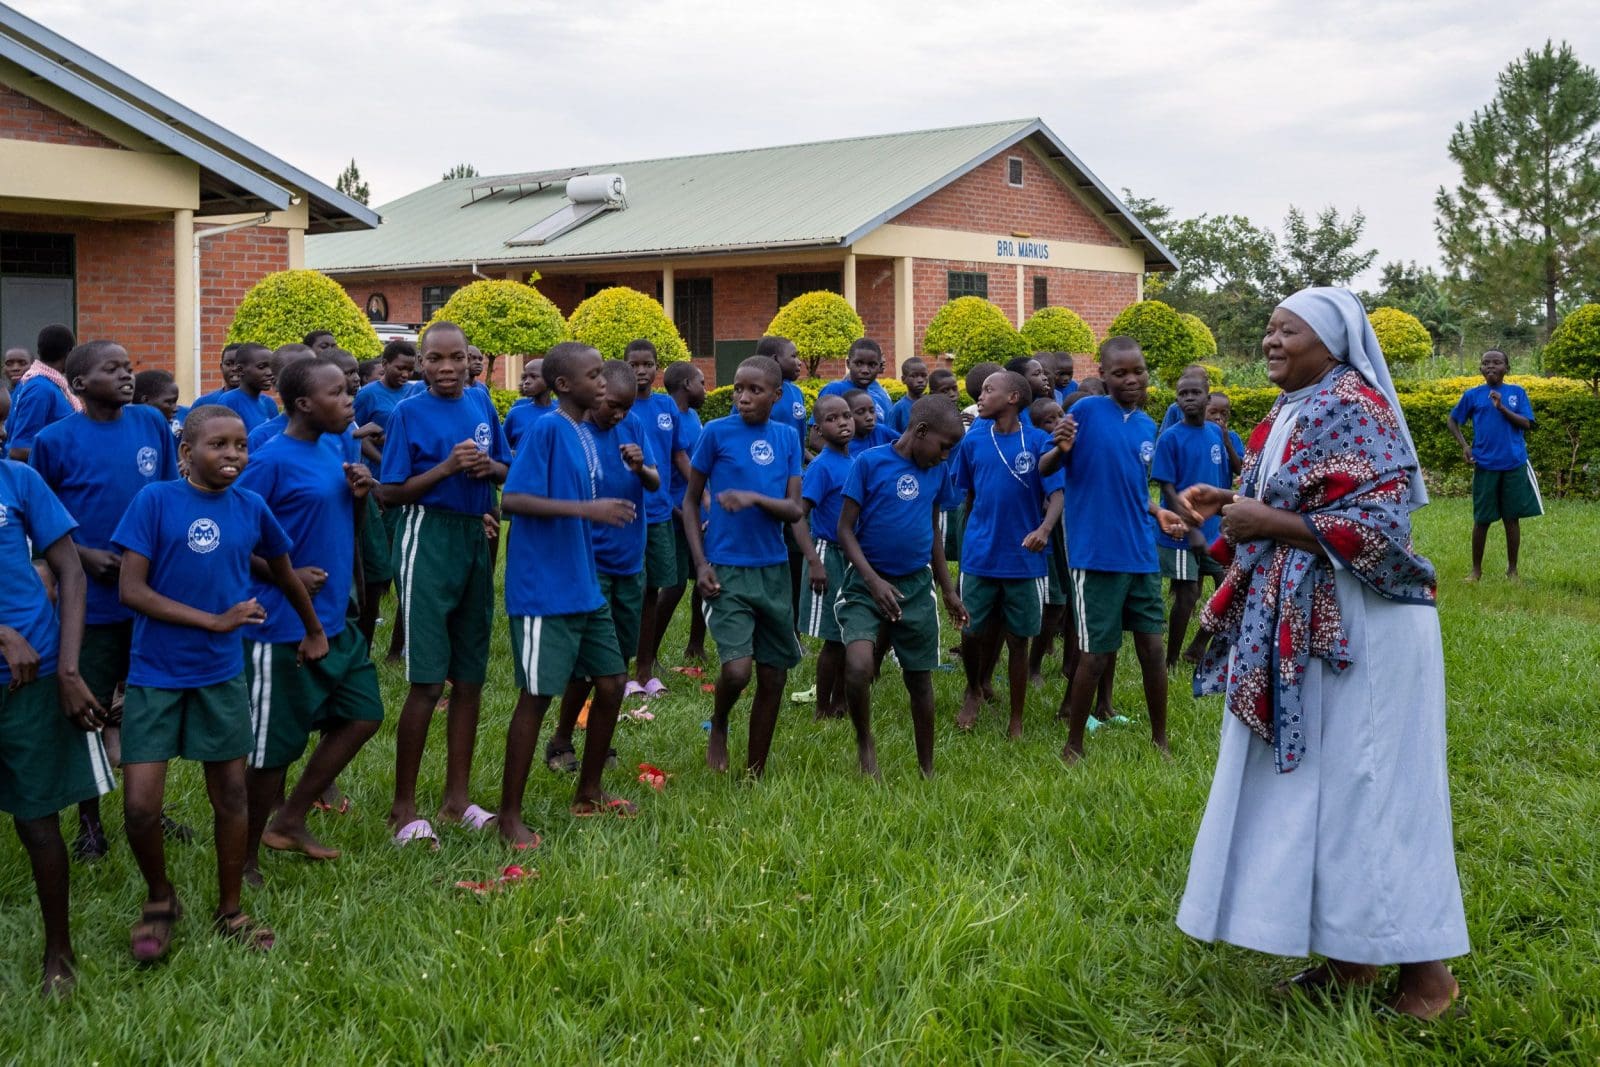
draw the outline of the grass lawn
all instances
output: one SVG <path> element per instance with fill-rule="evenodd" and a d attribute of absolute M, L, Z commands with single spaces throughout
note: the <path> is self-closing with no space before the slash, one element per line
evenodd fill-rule
<path fill-rule="evenodd" d="M 279 947 L 262 959 L 213 940 L 206 922 L 216 894 L 210 846 L 172 846 L 174 878 L 189 907 L 167 964 L 142 972 L 129 959 L 126 938 L 143 890 L 123 839 L 118 796 L 107 798 L 113 853 L 95 868 L 74 868 L 73 918 L 81 981 L 71 1002 L 45 1005 L 37 998 L 39 922 L 25 860 L 11 833 L 0 834 L 0 1061 L 97 1063 L 224 1060 L 237 1063 L 818 1061 L 1397 1062 L 1594 1062 L 1600 1055 L 1600 777 L 1600 734 L 1591 729 L 1600 690 L 1600 506 L 1554 503 L 1550 516 L 1525 523 L 1524 584 L 1465 585 L 1470 506 L 1448 499 L 1420 514 L 1420 546 L 1441 568 L 1456 834 L 1474 954 L 1455 963 L 1471 1015 L 1429 1027 L 1380 1018 L 1361 994 L 1330 1005 L 1278 1000 L 1267 989 L 1297 963 L 1189 941 L 1172 925 L 1213 766 L 1221 704 L 1175 688 L 1170 707 L 1175 764 L 1163 765 L 1149 749 L 1132 651 L 1118 676 L 1117 704 L 1142 724 L 1095 734 L 1080 768 L 1060 765 L 1059 682 L 1029 694 L 1026 740 L 1010 744 L 994 711 L 968 736 L 953 731 L 960 676 L 939 674 L 938 779 L 917 777 L 904 693 L 891 667 L 875 694 L 882 784 L 857 777 L 848 722 L 813 723 L 810 708 L 786 706 L 765 782 L 707 773 L 702 728 L 711 697 L 676 674 L 653 723 L 618 727 L 623 765 L 608 782 L 643 805 L 636 822 L 568 818 L 571 781 L 535 766 L 526 811 L 547 842 L 525 862 L 540 878 L 484 899 L 452 887 L 457 880 L 491 877 L 512 860 L 496 839 L 447 828 L 440 852 L 391 848 L 384 824 L 392 775 L 393 728 L 385 729 L 342 780 L 356 807 L 349 817 L 313 815 L 315 829 L 348 854 L 329 866 L 269 855 L 266 889 L 246 892 L 245 906 L 277 927 Z M 513 689 L 504 623 L 498 629 L 475 770 L 474 799 L 493 807 Z M 177 767 L 171 799 L 185 822 L 209 825 L 197 767 Z M 444 764 L 441 714 L 422 773 L 423 811 L 437 803 Z M 632 780 L 642 760 L 674 774 L 660 796 Z M 387 707 L 398 710 L 404 681 L 385 668 Z M 810 660 L 790 676 L 791 691 L 811 686 Z M 733 760 L 743 760 L 743 715 L 736 715 Z M 1503 568 L 1503 542 L 1491 542 L 1489 572 Z M 666 648 L 682 650 L 684 613 Z"/>

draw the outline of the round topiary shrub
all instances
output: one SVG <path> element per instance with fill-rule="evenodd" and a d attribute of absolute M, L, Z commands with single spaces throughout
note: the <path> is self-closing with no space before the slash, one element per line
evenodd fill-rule
<path fill-rule="evenodd" d="M 1096 339 L 1093 329 L 1076 312 L 1064 307 L 1045 307 L 1033 313 L 1024 323 L 1020 331 L 1021 337 L 1031 352 L 1054 351 L 1075 354 L 1091 354 L 1095 351 Z"/>
<path fill-rule="evenodd" d="M 1144 300 L 1126 307 L 1113 321 L 1107 331 L 1106 337 L 1129 336 L 1139 343 L 1153 378 L 1168 386 L 1173 385 L 1184 367 L 1201 361 L 1207 354 L 1197 333 L 1181 314 L 1164 302 L 1157 300 Z M 1214 339 L 1211 354 L 1215 353 Z"/>
<path fill-rule="evenodd" d="M 733 388 L 730 384 L 714 388 L 707 392 L 700 408 L 700 417 L 704 423 L 729 415 L 732 410 Z M 808 399 L 813 403 L 815 398 L 814 392 Z"/>
<path fill-rule="evenodd" d="M 510 355 L 537 356 L 567 338 L 566 322 L 555 304 L 531 286 L 513 280 L 478 280 L 456 291 L 428 322 L 427 326 L 443 321 L 455 323 L 461 328 L 468 342 L 492 359 Z"/>
<path fill-rule="evenodd" d="M 863 321 L 853 308 L 838 294 L 826 291 L 815 291 L 802 294 L 781 307 L 766 328 L 765 334 L 786 338 L 795 344 L 800 358 L 806 365 L 809 375 L 815 376 L 822 359 L 846 359 L 851 344 L 866 333 Z"/>
<path fill-rule="evenodd" d="M 264 277 L 243 296 L 226 337 L 227 343 L 258 343 L 273 348 L 299 341 L 313 330 L 330 330 L 340 346 L 359 359 L 377 358 L 383 347 L 366 316 L 338 283 L 314 269 L 278 271 Z"/>
<path fill-rule="evenodd" d="M 1199 362 L 1214 358 L 1218 350 L 1217 342 L 1210 328 L 1196 315 L 1188 313 L 1181 313 L 1181 318 L 1189 334 L 1192 346 L 1197 354 L 1194 361 Z"/>
<path fill-rule="evenodd" d="M 1390 364 L 1415 362 L 1430 357 L 1433 350 L 1432 338 L 1420 320 L 1405 311 L 1391 307 L 1380 307 L 1373 310 L 1368 316 L 1378 340 L 1383 355 Z"/>
<path fill-rule="evenodd" d="M 1600 391 L 1600 304 L 1588 302 L 1568 315 L 1552 334 L 1544 353 L 1546 368 L 1561 375 L 1586 381 L 1592 391 Z"/>
<path fill-rule="evenodd" d="M 615 286 L 601 290 L 578 305 L 570 316 L 569 323 L 572 338 L 598 349 L 605 359 L 622 360 L 628 343 L 641 338 L 648 339 L 656 346 L 658 363 L 663 366 L 689 358 L 687 345 L 659 302 L 639 291 L 627 287 Z"/>
<path fill-rule="evenodd" d="M 1029 355 L 1031 350 L 998 306 L 980 297 L 966 296 L 950 301 L 940 308 L 931 321 L 924 337 L 923 352 L 928 355 L 951 354 L 953 371 L 961 377 L 976 364 L 987 361 L 1003 364 L 1011 359 Z"/>

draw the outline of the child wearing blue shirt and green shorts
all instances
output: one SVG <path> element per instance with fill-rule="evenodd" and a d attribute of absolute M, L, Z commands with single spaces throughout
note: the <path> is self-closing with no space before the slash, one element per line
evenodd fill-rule
<path fill-rule="evenodd" d="M 720 664 L 707 752 L 708 767 L 718 772 L 728 769 L 728 716 L 755 672 L 756 686 L 750 718 L 747 772 L 758 777 L 764 772 L 788 670 L 800 662 L 783 527 L 801 519 L 801 442 L 792 428 L 771 422 L 769 413 L 781 392 L 782 374 L 775 360 L 758 356 L 744 360 L 735 372 L 733 414 L 707 424 L 695 448 L 684 500 L 696 502 L 709 487 L 711 501 L 708 525 L 703 535 L 696 522 L 684 523 L 709 630 L 718 645 Z"/>
<path fill-rule="evenodd" d="M 1489 527 L 1498 520 L 1504 523 L 1507 546 L 1507 578 L 1517 580 L 1520 545 L 1520 518 L 1543 515 L 1542 498 L 1526 451 L 1525 434 L 1534 425 L 1534 412 L 1523 387 L 1503 381 L 1509 368 L 1505 353 L 1492 349 L 1482 355 L 1479 366 L 1486 383 L 1466 391 L 1448 416 L 1448 426 L 1462 448 L 1464 458 L 1473 468 L 1473 500 L 1472 569 L 1466 581 L 1475 582 L 1481 579 L 1482 563 Z M 1474 436 L 1470 447 L 1461 431 L 1464 424 L 1471 424 Z"/>
<path fill-rule="evenodd" d="M 815 699 L 817 720 L 842 717 L 845 712 L 843 673 L 845 649 L 833 608 L 842 584 L 847 563 L 837 537 L 844 490 L 853 462 L 847 450 L 856 424 L 847 402 L 837 394 L 818 398 L 814 415 L 816 432 L 825 446 L 806 467 L 802 479 L 802 505 L 809 520 L 809 529 L 796 529 L 793 536 L 808 562 L 810 574 L 802 589 L 799 612 L 801 633 L 825 642 L 817 658 Z"/>
<path fill-rule="evenodd" d="M 166 867 L 160 818 L 169 760 L 180 757 L 201 762 L 213 810 L 220 896 L 213 923 L 219 933 L 252 950 L 265 951 L 275 942 L 270 928 L 241 911 L 240 893 L 247 832 L 245 757 L 252 748 L 251 722 L 239 628 L 266 622 L 265 609 L 250 593 L 251 556 L 259 556 L 306 630 L 297 653 L 312 662 L 326 656 L 328 644 L 308 594 L 289 561 L 291 541 L 259 495 L 234 485 L 247 459 L 246 429 L 231 410 L 209 404 L 189 412 L 180 449 L 186 480 L 148 484 L 134 499 L 111 539 L 122 551 L 120 591 L 122 601 L 136 613 L 122 731 L 126 835 L 149 890 L 140 917 L 129 934 L 135 960 L 149 963 L 165 955 L 181 909 Z"/>
<path fill-rule="evenodd" d="M 478 831 L 492 819 L 492 814 L 469 800 L 468 786 L 492 631 L 493 571 L 489 543 L 499 533 L 493 486 L 505 480 L 509 454 L 498 419 L 478 390 L 469 390 L 467 342 L 459 326 L 441 321 L 428 328 L 421 341 L 421 365 L 427 388 L 397 404 L 390 418 L 378 488 L 381 505 L 402 510 L 393 546 L 407 680 L 411 685 L 397 725 L 395 794 L 389 817 L 397 845 L 423 839 L 438 845 L 433 825 L 417 815 L 416 784 L 429 725 L 446 681 L 452 683 L 448 706 L 446 778 L 438 817 Z"/>
<path fill-rule="evenodd" d="M 661 590 L 682 583 L 678 573 L 674 529 L 671 523 L 673 504 L 665 481 L 646 494 L 644 515 L 647 531 L 647 545 L 644 571 L 646 587 L 638 645 L 626 653 L 637 656 L 633 681 L 626 688 L 626 695 L 641 695 L 650 700 L 665 693 L 666 687 L 656 675 L 655 649 L 659 647 L 659 634 L 670 622 L 670 618 L 658 620 L 656 608 Z M 624 358 L 636 376 L 636 399 L 633 410 L 644 430 L 653 454 L 660 465 L 670 465 L 680 448 L 678 442 L 680 414 L 678 405 L 670 394 L 652 392 L 658 365 L 657 350 L 652 342 L 642 338 L 629 343 Z"/>

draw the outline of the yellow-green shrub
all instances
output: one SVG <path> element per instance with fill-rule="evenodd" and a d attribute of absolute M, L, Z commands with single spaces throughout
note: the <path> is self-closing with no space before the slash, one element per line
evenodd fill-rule
<path fill-rule="evenodd" d="M 780 308 L 766 328 L 765 334 L 786 338 L 796 345 L 798 356 L 813 374 L 823 359 L 846 359 L 851 344 L 866 333 L 863 321 L 853 308 L 838 294 L 826 291 L 813 291 L 798 296 Z"/>
<path fill-rule="evenodd" d="M 650 340 L 656 347 L 658 364 L 662 366 L 689 358 L 688 346 L 660 303 L 642 292 L 626 287 L 616 286 L 601 290 L 578 305 L 570 317 L 569 324 L 572 337 L 599 350 L 605 359 L 621 360 L 629 343 L 640 338 Z"/>
<path fill-rule="evenodd" d="M 1081 316 L 1069 308 L 1052 306 L 1039 309 L 1025 321 L 1019 332 L 1029 352 L 1056 351 L 1077 354 L 1091 354 L 1095 352 L 1096 340 L 1094 331 Z"/>
<path fill-rule="evenodd" d="M 951 354 L 954 372 L 961 377 L 976 364 L 987 361 L 1003 364 L 1011 359 L 1031 354 L 1028 346 L 999 307 L 980 297 L 966 296 L 948 302 L 939 309 L 930 323 L 924 338 L 923 353 L 930 355 Z"/>
<path fill-rule="evenodd" d="M 1195 362 L 1201 362 L 1215 357 L 1218 349 L 1217 343 L 1211 330 L 1198 316 L 1190 313 L 1181 313 L 1180 317 L 1189 334 L 1193 350 L 1198 353 Z"/>
<path fill-rule="evenodd" d="M 359 359 L 377 358 L 383 347 L 368 319 L 337 282 L 312 269 L 277 271 L 262 278 L 243 297 L 226 336 L 227 343 L 258 343 L 273 348 L 299 341 L 313 330 L 330 330 L 340 346 Z"/>
<path fill-rule="evenodd" d="M 732 410 L 732 385 L 725 385 L 709 391 L 700 410 L 702 420 L 707 421 L 729 415 Z M 802 378 L 795 382 L 803 394 L 808 415 L 812 410 L 819 392 L 828 382 L 820 378 Z M 879 384 L 883 386 L 892 401 L 896 401 L 906 395 L 906 388 L 903 383 L 893 379 L 879 378 Z"/>
<path fill-rule="evenodd" d="M 1183 316 L 1169 305 L 1159 300 L 1144 300 L 1126 307 L 1113 321 L 1107 331 L 1106 337 L 1127 336 L 1139 343 L 1153 380 L 1167 386 L 1173 385 L 1184 367 L 1192 363 L 1198 363 L 1216 353 L 1214 339 L 1208 354 L 1198 332 Z"/>
<path fill-rule="evenodd" d="M 556 305 L 531 286 L 516 281 L 492 279 L 476 281 L 457 290 L 432 317 L 422 333 L 436 322 L 451 322 L 460 327 L 468 342 L 490 357 L 513 355 L 539 356 L 567 337 L 566 323 Z"/>
<path fill-rule="evenodd" d="M 1591 391 L 1600 391 L 1600 304 L 1588 303 L 1574 310 L 1553 332 L 1544 354 L 1547 366 L 1552 370 L 1587 382 Z"/>
<path fill-rule="evenodd" d="M 1368 315 L 1386 361 L 1392 364 L 1402 364 L 1427 359 L 1433 352 L 1432 337 L 1418 318 L 1400 309 L 1391 307 L 1378 307 Z"/>

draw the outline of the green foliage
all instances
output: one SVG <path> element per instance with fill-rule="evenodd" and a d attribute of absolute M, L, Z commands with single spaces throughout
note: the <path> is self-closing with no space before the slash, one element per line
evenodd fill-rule
<path fill-rule="evenodd" d="M 1162 301 L 1145 300 L 1131 305 L 1120 313 L 1107 330 L 1107 338 L 1124 334 L 1137 341 L 1142 349 L 1153 380 L 1169 386 L 1175 382 L 1183 367 L 1191 363 L 1199 363 L 1215 354 L 1214 348 L 1208 353 L 1198 332 L 1181 314 Z"/>
<path fill-rule="evenodd" d="M 1588 382 L 1592 391 L 1600 391 L 1600 304 L 1588 303 L 1574 310 L 1553 333 L 1545 351 L 1546 366 L 1552 371 Z"/>
<path fill-rule="evenodd" d="M 1029 352 L 1054 351 L 1076 354 L 1091 354 L 1095 351 L 1096 339 L 1093 329 L 1073 310 L 1063 307 L 1045 307 L 1033 313 L 1023 324 L 1020 334 Z"/>
<path fill-rule="evenodd" d="M 1370 267 L 1378 255 L 1377 249 L 1359 250 L 1366 219 L 1359 207 L 1346 220 L 1335 207 L 1325 207 L 1312 224 L 1298 207 L 1290 204 L 1283 223 L 1283 236 L 1278 243 L 1276 293 L 1285 295 L 1310 287 L 1347 285 L 1353 277 Z"/>
<path fill-rule="evenodd" d="M 491 388 L 490 394 L 499 418 L 503 422 L 507 413 L 512 405 L 522 397 L 518 390 Z"/>
<path fill-rule="evenodd" d="M 809 374 L 814 375 L 823 359 L 846 359 L 851 343 L 865 335 L 865 325 L 859 315 L 840 295 L 825 290 L 801 294 L 780 308 L 765 330 L 766 334 L 786 338 L 795 343 L 799 357 L 806 365 Z"/>
<path fill-rule="evenodd" d="M 1196 315 L 1185 312 L 1180 315 L 1185 329 L 1188 334 L 1193 351 L 1198 353 L 1197 362 L 1214 358 L 1218 349 L 1217 342 L 1210 328 Z"/>
<path fill-rule="evenodd" d="M 641 338 L 648 339 L 656 346 L 659 365 L 664 366 L 690 357 L 687 345 L 660 303 L 643 293 L 627 287 L 613 286 L 602 290 L 580 303 L 574 310 L 569 321 L 572 337 L 599 350 L 606 359 L 622 360 L 628 343 Z"/>
<path fill-rule="evenodd" d="M 468 341 L 490 357 L 517 355 L 530 357 L 540 355 L 567 337 L 566 323 L 556 305 L 532 287 L 516 281 L 491 279 L 476 281 L 456 291 L 426 325 L 447 320 L 460 326 Z"/>
<path fill-rule="evenodd" d="M 700 411 L 702 420 L 707 421 L 729 415 L 732 410 L 732 384 L 709 390 Z M 820 378 L 810 377 L 797 380 L 795 384 L 799 387 L 804 397 L 808 416 L 812 410 L 819 392 L 828 382 Z M 880 378 L 879 383 L 885 390 L 892 401 L 897 401 L 906 395 L 907 390 L 903 382 L 888 378 Z"/>
<path fill-rule="evenodd" d="M 256 342 L 272 348 L 299 341 L 312 330 L 324 329 L 332 332 L 339 345 L 360 360 L 378 357 L 383 347 L 366 316 L 339 284 L 316 270 L 303 269 L 270 273 L 259 281 L 242 298 L 226 337 L 228 343 Z"/>
<path fill-rule="evenodd" d="M 950 301 L 940 308 L 931 321 L 924 337 L 923 352 L 928 355 L 951 354 L 953 371 L 960 377 L 978 363 L 989 361 L 1002 364 L 1013 358 L 1029 355 L 1030 349 L 999 307 L 980 297 L 968 296 Z"/>
<path fill-rule="evenodd" d="M 476 166 L 469 163 L 459 163 L 442 173 L 441 180 L 449 180 L 474 177 L 480 176 Z"/>
<path fill-rule="evenodd" d="M 370 190 L 368 185 L 363 179 L 353 157 L 347 167 L 341 172 L 336 181 L 335 190 L 364 205 L 370 204 Z"/>
<path fill-rule="evenodd" d="M 1433 347 L 1432 338 L 1427 329 L 1415 316 L 1394 307 L 1378 307 L 1368 314 L 1368 318 L 1372 325 L 1385 359 L 1392 365 L 1413 363 L 1431 357 Z"/>

